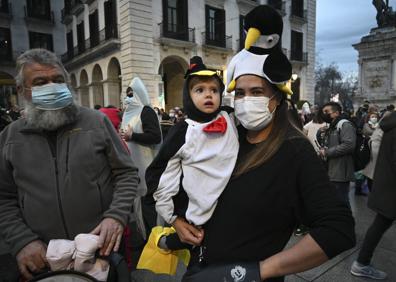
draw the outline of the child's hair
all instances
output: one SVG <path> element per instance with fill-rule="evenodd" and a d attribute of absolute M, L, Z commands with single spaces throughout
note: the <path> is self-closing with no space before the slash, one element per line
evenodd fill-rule
<path fill-rule="evenodd" d="M 194 75 L 189 79 L 188 88 L 190 92 L 194 86 L 195 85 L 199 83 L 205 82 L 216 81 L 216 83 L 218 87 L 219 92 L 221 92 L 221 85 L 219 79 L 215 76 L 204 76 Z"/>

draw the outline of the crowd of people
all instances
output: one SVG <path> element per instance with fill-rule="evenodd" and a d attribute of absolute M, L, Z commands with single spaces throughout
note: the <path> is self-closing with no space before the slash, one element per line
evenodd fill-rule
<path fill-rule="evenodd" d="M 379 241 L 396 217 L 396 191 L 391 185 L 396 182 L 396 114 L 391 104 L 385 111 L 367 102 L 353 115 L 348 115 L 337 102 L 329 102 L 319 107 L 305 104 L 300 113 L 289 98 L 291 91 L 285 83 L 291 79 L 291 64 L 281 50 L 282 18 L 274 9 L 266 5 L 259 5 L 245 17 L 246 47 L 230 61 L 226 86 L 217 73 L 206 67 L 201 57 L 194 55 L 186 72 L 182 95 L 184 105 L 165 111 L 152 105 L 145 85 L 139 77 L 134 77 L 125 91 L 121 110 L 111 105 L 89 109 L 75 104 L 67 72 L 58 57 L 52 51 L 33 49 L 21 54 L 17 61 L 17 91 L 23 99 L 24 107 L 22 115 L 4 128 L 0 135 L 0 236 L 9 247 L 23 281 L 64 270 L 78 270 L 104 281 L 129 281 L 130 269 L 147 269 L 157 273 L 175 274 L 178 259 L 188 266 L 182 281 L 283 281 L 286 275 L 311 269 L 355 246 L 355 224 L 349 201 L 350 182 L 355 182 L 355 195 L 369 195 L 368 206 L 376 212 L 375 220 L 367 231 L 357 259 L 349 269 L 353 275 L 385 280 L 387 273 L 372 267 L 371 258 Z M 234 108 L 222 106 L 222 95 L 225 90 L 234 93 Z M 304 236 L 290 248 L 284 249 L 293 233 Z M 357 158 L 368 152 L 369 158 L 362 160 Z M 126 273 L 119 270 L 121 266 L 130 267 Z"/>

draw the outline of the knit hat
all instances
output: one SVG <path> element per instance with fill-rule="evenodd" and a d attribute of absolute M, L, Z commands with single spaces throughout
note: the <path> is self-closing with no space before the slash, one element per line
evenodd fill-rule
<path fill-rule="evenodd" d="M 267 5 L 260 5 L 247 14 L 245 20 L 245 29 L 247 29 L 247 36 L 245 42 L 245 48 L 233 57 L 227 68 L 227 92 L 234 91 L 236 79 L 243 75 L 255 75 L 264 78 L 283 92 L 290 94 L 293 92 L 285 84 L 290 80 L 292 72 L 292 67 L 290 62 L 287 57 L 283 54 L 281 47 L 281 38 L 283 26 L 282 17 L 271 7 Z M 264 40 L 255 46 L 253 46 L 262 35 Z"/>
<path fill-rule="evenodd" d="M 185 80 L 183 90 L 183 107 L 185 112 L 190 119 L 200 122 L 208 122 L 215 118 L 220 111 L 220 107 L 214 112 L 209 114 L 201 111 L 196 107 L 191 98 L 190 93 L 189 84 L 192 77 L 214 77 L 219 83 L 220 87 L 219 91 L 220 95 L 220 106 L 222 99 L 222 94 L 224 90 L 224 84 L 220 78 L 215 71 L 209 70 L 203 63 L 202 58 L 198 56 L 195 56 L 190 59 L 190 64 L 188 69 L 185 75 Z"/>

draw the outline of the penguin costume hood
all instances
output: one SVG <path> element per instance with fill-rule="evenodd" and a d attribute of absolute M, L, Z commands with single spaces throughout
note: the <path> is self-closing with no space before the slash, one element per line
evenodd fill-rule
<path fill-rule="evenodd" d="M 235 88 L 235 82 L 238 77 L 245 74 L 253 74 L 265 78 L 272 84 L 276 85 L 278 89 L 287 94 L 291 95 L 292 91 L 286 86 L 286 82 L 290 80 L 292 72 L 292 67 L 288 59 L 283 53 L 281 47 L 281 39 L 283 27 L 283 23 L 282 18 L 276 10 L 267 5 L 260 5 L 252 10 L 246 15 L 244 28 L 247 33 L 245 44 L 245 48 L 233 57 L 227 68 L 227 91 L 232 92 Z"/>
<path fill-rule="evenodd" d="M 209 114 L 201 111 L 196 107 L 191 98 L 190 93 L 190 85 L 191 78 L 196 76 L 201 77 L 214 77 L 219 83 L 220 87 L 219 91 L 220 99 L 220 106 L 222 102 L 222 94 L 225 88 L 224 84 L 220 78 L 215 71 L 209 70 L 203 63 L 202 58 L 198 56 L 195 56 L 190 59 L 190 64 L 188 69 L 185 75 L 185 80 L 183 90 L 183 107 L 185 112 L 189 118 L 195 121 L 200 122 L 208 122 L 217 116 L 220 111 L 220 107 L 214 112 Z"/>

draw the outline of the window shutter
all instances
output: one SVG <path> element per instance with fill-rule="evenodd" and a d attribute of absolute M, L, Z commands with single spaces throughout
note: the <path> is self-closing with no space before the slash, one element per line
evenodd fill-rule
<path fill-rule="evenodd" d="M 166 33 L 168 32 L 168 2 L 167 0 L 163 0 L 162 3 L 163 13 L 162 11 L 163 17 L 163 22 L 162 24 L 163 32 Z"/>
<path fill-rule="evenodd" d="M 245 36 L 244 27 L 244 16 L 242 15 L 240 15 L 239 20 L 240 24 L 239 29 L 239 50 L 242 50 L 244 47 Z"/>
<path fill-rule="evenodd" d="M 223 47 L 225 47 L 225 32 L 226 28 L 225 19 L 225 10 L 219 10 L 221 9 L 217 10 L 215 15 L 216 19 L 215 18 L 216 24 L 215 30 L 216 34 L 216 38 L 219 43 Z"/>
<path fill-rule="evenodd" d="M 206 44 L 210 37 L 209 36 L 209 14 L 210 6 L 206 5 L 205 6 L 205 40 Z"/>
<path fill-rule="evenodd" d="M 178 0 L 177 7 L 177 25 L 178 34 L 180 35 L 181 39 L 188 40 L 188 5 L 187 0 Z"/>

